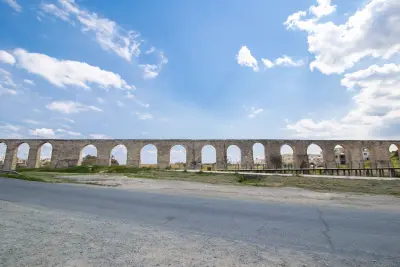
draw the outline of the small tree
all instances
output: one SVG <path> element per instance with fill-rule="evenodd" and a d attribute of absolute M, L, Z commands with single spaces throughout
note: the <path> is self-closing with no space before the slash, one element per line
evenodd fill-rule
<path fill-rule="evenodd" d="M 86 155 L 86 156 L 82 158 L 82 162 L 81 165 L 84 166 L 91 165 L 95 165 L 97 160 L 97 156 L 90 155 Z"/>
<path fill-rule="evenodd" d="M 273 166 L 275 166 L 275 168 L 281 168 L 282 166 L 282 160 L 280 156 L 274 155 L 275 156 L 271 156 L 270 161 Z"/>
<path fill-rule="evenodd" d="M 115 155 L 112 155 L 111 160 L 111 165 L 114 166 L 119 166 L 119 162 L 118 161 L 114 156 Z"/>

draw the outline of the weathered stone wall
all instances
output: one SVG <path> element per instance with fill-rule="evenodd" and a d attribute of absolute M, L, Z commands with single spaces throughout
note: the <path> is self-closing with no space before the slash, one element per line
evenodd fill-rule
<path fill-rule="evenodd" d="M 232 145 L 239 147 L 241 154 L 241 169 L 250 168 L 254 165 L 253 158 L 253 145 L 260 142 L 265 148 L 265 163 L 267 168 L 279 168 L 280 150 L 283 145 L 289 145 L 293 150 L 295 168 L 304 168 L 308 167 L 307 147 L 312 144 L 318 145 L 323 150 L 323 156 L 326 167 L 331 168 L 335 167 L 334 147 L 339 144 L 344 148 L 346 157 L 346 164 L 353 168 L 358 168 L 363 160 L 363 149 L 367 148 L 370 152 L 370 161 L 381 167 L 390 166 L 390 160 L 389 145 L 394 144 L 400 148 L 400 140 L 280 140 L 201 140 L 131 140 L 127 139 L 97 140 L 86 139 L 82 140 L 40 139 L 0 139 L 0 143 L 6 144 L 7 148 L 4 163 L 2 168 L 6 170 L 16 169 L 18 147 L 25 142 L 30 148 L 27 163 L 28 168 L 38 168 L 40 160 L 40 149 L 43 144 L 48 143 L 52 144 L 52 152 L 51 165 L 55 168 L 69 167 L 79 165 L 83 148 L 88 145 L 94 145 L 97 149 L 97 164 L 106 166 L 110 165 L 112 149 L 118 145 L 124 145 L 127 149 L 127 166 L 140 167 L 140 152 L 145 145 L 152 144 L 157 148 L 157 159 L 159 168 L 165 168 L 170 165 L 170 153 L 172 146 L 181 145 L 186 149 L 186 161 L 188 169 L 200 169 L 202 160 L 202 148 L 207 145 L 213 146 L 216 151 L 216 163 L 217 169 L 227 169 L 227 148 Z"/>

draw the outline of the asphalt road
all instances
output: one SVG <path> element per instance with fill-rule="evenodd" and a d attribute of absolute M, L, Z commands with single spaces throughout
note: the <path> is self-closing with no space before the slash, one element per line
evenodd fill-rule
<path fill-rule="evenodd" d="M 355 209 L 273 203 L 164 194 L 90 186 L 39 183 L 0 178 L 0 266 L 227 266 L 400 266 L 400 213 L 367 209 Z"/>

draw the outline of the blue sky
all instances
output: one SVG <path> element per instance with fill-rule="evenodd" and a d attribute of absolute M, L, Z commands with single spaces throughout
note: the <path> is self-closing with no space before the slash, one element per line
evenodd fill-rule
<path fill-rule="evenodd" d="M 0 0 L 0 133 L 2 137 L 17 138 L 286 138 L 345 139 L 397 138 L 400 126 L 399 73 L 400 30 L 396 23 L 400 21 L 400 4 L 395 0 L 346 0 L 218 1 L 207 0 L 201 1 L 130 1 L 50 0 Z"/>

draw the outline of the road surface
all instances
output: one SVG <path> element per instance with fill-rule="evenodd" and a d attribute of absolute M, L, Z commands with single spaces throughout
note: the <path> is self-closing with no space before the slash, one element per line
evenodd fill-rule
<path fill-rule="evenodd" d="M 90 186 L 40 183 L 0 178 L 0 266 L 336 266 L 400 266 L 400 213 L 393 211 L 381 211 L 370 209 L 356 209 L 306 205 L 267 203 L 263 202 L 159 193 Z"/>

